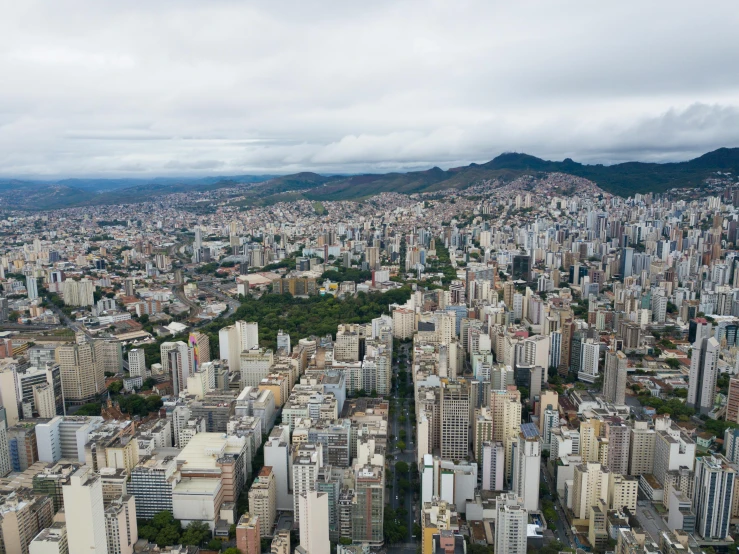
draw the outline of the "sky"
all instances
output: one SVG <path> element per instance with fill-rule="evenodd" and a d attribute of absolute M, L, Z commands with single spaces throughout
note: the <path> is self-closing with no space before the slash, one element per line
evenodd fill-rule
<path fill-rule="evenodd" d="M 310 171 L 345 173 L 451 167 L 486 161 L 503 152 L 523 152 L 549 159 L 571 158 L 586 163 L 686 160 L 721 146 L 739 147 L 739 11 L 734 0 L 693 2 L 678 0 L 622 1 L 372 0 L 273 0 L 260 2 L 219 0 L 24 0 L 4 2 L 0 22 L 0 175 L 18 177 L 216 175 Z"/>

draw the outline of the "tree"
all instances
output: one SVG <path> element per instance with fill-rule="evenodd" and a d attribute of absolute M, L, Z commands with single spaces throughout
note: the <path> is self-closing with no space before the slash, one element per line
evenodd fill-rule
<path fill-rule="evenodd" d="M 207 524 L 199 521 L 192 521 L 187 527 L 181 537 L 181 544 L 186 545 L 201 546 L 211 536 L 211 532 Z"/>
<path fill-rule="evenodd" d="M 157 545 L 161 547 L 174 545 L 180 543 L 180 533 L 177 527 L 171 525 L 165 527 L 158 532 L 156 537 L 156 541 Z"/>
<path fill-rule="evenodd" d="M 110 394 L 115 396 L 116 395 L 120 394 L 120 393 L 124 386 L 122 381 L 114 381 L 108 386 L 108 390 Z"/>
<path fill-rule="evenodd" d="M 234 547 L 230 547 L 223 551 L 223 554 L 242 554 L 244 553 L 240 550 Z"/>
<path fill-rule="evenodd" d="M 397 448 L 402 452 L 404 451 L 406 447 L 406 443 L 403 441 L 401 440 L 396 443 Z"/>
<path fill-rule="evenodd" d="M 74 415 L 89 416 L 99 416 L 101 413 L 102 405 L 99 403 L 89 403 L 80 407 L 80 409 L 75 412 L 74 411 Z"/>
<path fill-rule="evenodd" d="M 409 469 L 409 465 L 405 462 L 403 461 L 399 461 L 395 463 L 395 468 L 397 473 L 400 474 L 404 474 L 408 473 Z"/>
<path fill-rule="evenodd" d="M 339 544 L 342 545 L 351 545 L 353 540 L 347 537 L 341 537 L 339 540 Z"/>
<path fill-rule="evenodd" d="M 17 311 L 13 311 L 12 310 L 8 316 L 9 321 L 14 322 L 14 323 L 18 321 L 20 317 L 21 314 Z"/>

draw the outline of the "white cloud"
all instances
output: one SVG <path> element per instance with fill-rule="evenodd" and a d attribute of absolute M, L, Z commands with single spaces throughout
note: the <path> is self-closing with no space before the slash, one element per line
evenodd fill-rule
<path fill-rule="evenodd" d="M 580 161 L 680 160 L 717 147 L 739 145 L 739 74 L 735 70 L 739 55 L 739 10 L 729 0 L 704 2 L 699 10 L 688 0 L 643 2 L 595 3 L 589 0 L 513 2 L 490 0 L 387 0 L 359 3 L 335 0 L 259 2 L 235 0 L 173 0 L 116 2 L 27 0 L 6 5 L 0 26 L 0 175 L 151 175 L 298 171 L 372 171 L 453 165 L 490 159 L 501 152 L 515 150 L 558 159 L 568 156 Z"/>

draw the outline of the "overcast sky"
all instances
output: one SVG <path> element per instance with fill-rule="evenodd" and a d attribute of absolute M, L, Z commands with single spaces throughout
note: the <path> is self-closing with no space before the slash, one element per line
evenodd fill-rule
<path fill-rule="evenodd" d="M 370 1 L 272 0 L 261 2 L 214 0 L 48 0 L 5 0 L 0 19 L 0 174 L 7 176 L 138 176 L 196 174 L 281 173 L 302 170 L 349 172 L 446 167 L 486 161 L 505 151 L 520 151 L 547 158 L 609 163 L 627 160 L 684 160 L 721 146 L 739 146 L 739 10 L 735 1 L 620 1 L 374 0 Z"/>

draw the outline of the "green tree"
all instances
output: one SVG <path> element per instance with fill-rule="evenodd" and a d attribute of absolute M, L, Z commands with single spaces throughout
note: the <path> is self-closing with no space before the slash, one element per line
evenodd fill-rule
<path fill-rule="evenodd" d="M 400 474 L 404 474 L 408 473 L 409 469 L 409 465 L 405 462 L 403 461 L 399 461 L 395 463 L 395 468 L 397 473 Z"/>
<path fill-rule="evenodd" d="M 156 541 L 157 545 L 161 547 L 174 545 L 180 543 L 180 532 L 179 528 L 173 525 L 168 525 L 159 531 L 156 536 Z"/>
<path fill-rule="evenodd" d="M 110 394 L 115 396 L 116 395 L 120 394 L 120 393 L 124 386 L 122 381 L 114 381 L 108 386 L 108 390 Z"/>
<path fill-rule="evenodd" d="M 181 543 L 185 545 L 202 546 L 211 536 L 211 532 L 207 524 L 199 521 L 192 521 L 186 528 L 181 537 Z"/>
<path fill-rule="evenodd" d="M 243 552 L 237 548 L 233 547 L 230 547 L 223 551 L 223 554 L 243 554 Z"/>

